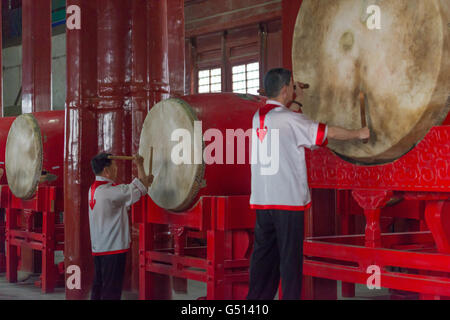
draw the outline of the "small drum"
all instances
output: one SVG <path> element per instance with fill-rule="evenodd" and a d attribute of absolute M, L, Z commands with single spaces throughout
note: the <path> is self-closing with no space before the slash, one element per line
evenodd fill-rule
<path fill-rule="evenodd" d="M 146 170 L 149 166 L 149 149 L 153 146 L 153 158 L 152 173 L 155 178 L 153 183 L 149 190 L 149 195 L 156 204 L 162 208 L 177 212 L 186 210 L 192 207 L 200 196 L 207 195 L 221 196 L 228 195 L 246 195 L 250 193 L 250 171 L 249 150 L 251 135 L 247 138 L 244 150 L 238 147 L 237 137 L 233 149 L 233 161 L 227 161 L 228 150 L 231 154 L 231 140 L 226 140 L 226 130 L 242 130 L 241 133 L 251 129 L 253 115 L 265 103 L 261 97 L 231 94 L 208 94 L 204 95 L 186 96 L 179 99 L 169 99 L 156 104 L 149 112 L 145 120 L 141 134 L 139 154 L 144 157 L 144 166 Z M 205 164 L 204 152 L 211 142 L 203 142 L 203 135 L 209 128 L 222 135 L 223 139 L 213 142 L 223 147 L 223 155 L 218 161 L 224 164 L 217 163 Z M 174 163 L 172 156 L 174 152 L 178 154 L 177 148 L 182 140 L 172 141 L 172 135 L 178 130 L 184 130 L 188 135 L 188 147 L 185 151 L 189 153 L 189 163 Z M 245 156 L 245 164 L 238 160 L 239 152 L 243 152 L 240 161 Z"/>
<path fill-rule="evenodd" d="M 50 112 L 42 112 L 18 116 L 12 124 L 8 134 L 5 151 L 5 161 L 6 173 L 10 190 L 17 197 L 26 200 L 31 199 L 34 195 L 39 184 L 55 186 L 62 186 L 63 182 L 64 136 L 64 129 L 65 111 L 52 111 Z M 46 179 L 46 177 L 54 177 L 50 179 Z"/>
<path fill-rule="evenodd" d="M 371 131 L 370 143 L 364 144 L 360 141 L 342 142 L 330 141 L 329 147 L 338 154 L 354 162 L 373 164 L 389 162 L 399 158 L 413 148 L 429 131 L 431 127 L 444 124 L 449 111 L 450 75 L 450 1 L 446 0 L 364 0 L 304 0 L 300 9 L 293 38 L 293 70 L 295 80 L 311 84 L 311 89 L 305 91 L 304 112 L 312 119 L 332 125 L 352 129 L 361 128 L 363 114 Z M 366 97 L 365 110 L 361 111 L 359 96 L 362 91 Z"/>

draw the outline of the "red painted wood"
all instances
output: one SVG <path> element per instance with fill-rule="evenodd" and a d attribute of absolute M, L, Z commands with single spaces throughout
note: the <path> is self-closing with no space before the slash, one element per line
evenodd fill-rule
<path fill-rule="evenodd" d="M 97 59 L 98 55 L 97 46 L 97 2 L 89 0 L 67 0 L 67 6 L 74 5 L 79 5 L 82 13 L 82 30 L 67 30 L 67 87 L 65 141 L 64 171 L 65 175 L 64 192 L 64 215 L 66 227 L 64 247 L 66 268 L 74 264 L 81 268 L 81 289 L 66 289 L 66 299 L 71 300 L 88 298 L 93 277 L 93 268 L 89 233 L 88 204 L 88 190 L 94 178 L 90 164 L 90 160 L 98 151 L 97 139 L 92 139 L 93 135 L 97 138 L 97 122 L 95 110 L 98 106 L 97 93 Z"/>
<path fill-rule="evenodd" d="M 246 196 L 216 197 L 202 197 L 195 207 L 185 212 L 172 213 L 158 207 L 147 197 L 140 208 L 141 212 L 134 212 L 136 218 L 140 217 L 140 273 L 140 299 L 147 299 L 152 298 L 151 287 L 155 283 L 155 277 L 149 277 L 150 272 L 161 276 L 166 275 L 182 279 L 190 279 L 207 283 L 207 299 L 219 300 L 224 299 L 245 299 L 248 291 L 248 270 L 253 242 L 253 235 L 250 231 L 250 222 L 255 220 L 255 212 L 249 208 L 249 195 Z M 185 241 L 178 242 L 175 246 L 170 246 L 168 250 L 160 251 L 155 248 L 155 243 L 148 240 L 155 236 L 153 229 L 156 224 L 172 224 L 171 231 L 175 237 L 201 237 L 206 243 L 206 247 L 182 247 Z M 187 232 L 188 228 L 198 232 Z M 198 268 L 203 270 L 191 270 L 191 268 Z M 245 222 L 239 226 L 239 221 Z"/>
<path fill-rule="evenodd" d="M 283 35 L 283 67 L 292 70 L 292 42 L 295 26 L 296 21 L 299 10 L 301 6 L 302 0 L 282 0 L 282 19 L 283 27 L 282 31 Z"/>
<path fill-rule="evenodd" d="M 147 9 L 147 32 L 149 36 L 148 49 L 149 54 L 147 55 L 148 59 L 147 65 L 149 69 L 148 75 L 150 92 L 150 108 L 158 102 L 169 98 L 170 91 L 169 82 L 169 60 L 168 12 L 169 0 L 163 0 L 157 1 L 153 0 L 149 2 Z"/>
<path fill-rule="evenodd" d="M 433 127 L 423 140 L 411 151 L 393 163 L 375 166 L 359 166 L 342 160 L 328 149 L 323 148 L 307 154 L 309 183 L 312 188 L 360 189 L 385 190 L 412 191 L 441 192 L 448 192 L 450 188 L 450 169 L 449 165 L 450 153 L 447 146 L 450 142 L 450 131 L 448 125 L 447 126 Z"/>
<path fill-rule="evenodd" d="M 132 7 L 131 12 L 132 25 L 131 28 L 131 51 L 132 55 L 131 74 L 131 128 L 127 129 L 131 131 L 131 154 L 138 154 L 140 137 L 143 124 L 149 107 L 148 90 L 148 79 L 147 77 L 148 69 L 147 65 L 148 61 L 147 56 L 148 52 L 147 17 L 147 11 L 145 10 L 148 1 L 144 0 L 134 0 L 130 2 Z M 131 291 L 139 293 L 139 225 L 133 221 L 131 237 L 132 238 L 131 247 L 131 263 L 130 267 L 131 271 Z M 134 165 L 132 168 L 132 175 L 137 177 L 137 169 Z"/>
<path fill-rule="evenodd" d="M 449 209 L 450 201 L 427 201 L 426 204 L 425 215 L 425 219 L 428 226 L 433 235 L 436 244 L 439 251 L 445 253 L 450 253 L 450 220 Z"/>
<path fill-rule="evenodd" d="M 185 36 L 185 23 L 184 4 L 184 0 L 168 0 L 167 16 L 170 20 L 167 26 L 168 28 L 168 45 L 169 51 L 168 62 L 170 71 L 169 76 L 170 92 L 171 96 L 183 96 L 185 93 Z"/>
<path fill-rule="evenodd" d="M 22 98 L 22 113 L 27 113 L 45 111 L 51 110 L 51 43 L 51 0 L 33 1 L 35 0 L 23 0 L 22 3 Z"/>

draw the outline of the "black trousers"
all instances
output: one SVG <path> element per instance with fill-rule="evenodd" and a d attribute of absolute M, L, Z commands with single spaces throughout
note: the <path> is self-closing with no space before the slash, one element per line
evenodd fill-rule
<path fill-rule="evenodd" d="M 122 287 L 126 263 L 126 252 L 124 253 L 100 256 L 94 256 L 94 264 L 95 268 L 94 279 L 91 295 L 91 300 L 121 300 Z"/>
<path fill-rule="evenodd" d="M 254 249 L 251 257 L 250 270 L 250 279 L 249 290 L 247 300 L 273 300 L 277 291 L 281 276 L 282 300 L 297 300 L 301 299 L 303 257 L 304 215 L 304 211 L 264 210 L 256 210 L 256 216 Z"/>

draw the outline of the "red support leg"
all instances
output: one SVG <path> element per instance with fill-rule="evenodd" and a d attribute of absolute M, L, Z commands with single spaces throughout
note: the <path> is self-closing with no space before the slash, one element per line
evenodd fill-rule
<path fill-rule="evenodd" d="M 442 253 L 450 253 L 450 217 L 449 206 L 450 202 L 446 201 L 438 200 L 434 200 L 432 201 L 426 201 L 425 212 L 425 220 L 428 227 L 432 234 L 436 244 L 438 251 Z M 420 297 L 423 300 L 438 300 L 445 299 L 448 297 L 434 296 L 421 294 Z"/>
<path fill-rule="evenodd" d="M 17 250 L 18 248 L 12 244 L 12 236 L 10 231 L 17 228 L 17 209 L 6 209 L 6 233 L 7 237 L 6 241 L 7 245 L 6 266 L 6 279 L 11 283 L 17 282 L 18 257 Z"/>
<path fill-rule="evenodd" d="M 178 256 L 184 256 L 185 252 L 186 240 L 186 232 L 184 227 L 173 225 L 169 227 L 170 232 L 173 236 L 174 248 L 174 254 Z M 172 277 L 172 283 L 174 291 L 178 293 L 187 293 L 187 279 L 184 278 Z M 177 270 L 180 270 L 184 267 L 180 264 L 176 265 Z"/>
<path fill-rule="evenodd" d="M 365 242 L 366 247 L 374 248 L 381 247 L 381 236 L 380 217 L 381 209 L 365 209 L 364 212 L 366 219 Z"/>
<path fill-rule="evenodd" d="M 224 300 L 225 296 L 224 275 L 224 266 L 225 250 L 224 246 L 225 240 L 225 232 L 221 230 L 217 230 L 217 218 L 224 215 L 225 206 L 218 206 L 217 201 L 212 201 L 211 206 L 211 225 L 212 229 L 207 231 L 207 268 L 206 272 L 207 276 L 207 300 Z M 219 213 L 218 210 L 222 210 Z"/>
<path fill-rule="evenodd" d="M 425 219 L 428 227 L 432 233 L 434 239 L 439 252 L 446 253 L 450 253 L 450 214 L 448 210 L 444 210 L 444 207 L 449 204 L 445 201 L 427 201 L 426 204 L 425 215 Z"/>
<path fill-rule="evenodd" d="M 347 190 L 337 191 L 337 211 L 341 218 L 341 235 L 348 235 L 353 234 L 354 224 L 353 216 L 350 213 L 350 209 L 351 193 Z M 341 289 L 341 296 L 347 298 L 351 298 L 355 297 L 355 284 L 353 283 L 342 282 Z"/>
<path fill-rule="evenodd" d="M 5 244 L 6 240 L 5 233 L 6 232 L 5 227 L 5 213 L 1 211 L 0 216 L 0 273 L 4 273 L 6 270 L 6 259 Z"/>
<path fill-rule="evenodd" d="M 225 238 L 223 231 L 215 230 L 209 230 L 207 233 L 207 261 L 208 265 L 207 270 L 207 300 L 222 300 L 225 298 L 224 293 L 224 263 L 223 246 Z"/>
<path fill-rule="evenodd" d="M 43 220 L 42 229 L 43 239 L 42 262 L 42 273 L 41 277 L 42 281 L 42 287 L 41 289 L 43 293 L 48 293 L 53 292 L 56 284 L 57 271 L 55 267 L 54 258 L 54 248 L 55 241 L 54 237 L 55 231 L 55 220 L 54 213 L 50 212 L 43 212 Z"/>
<path fill-rule="evenodd" d="M 149 274 L 146 270 L 146 252 L 150 250 L 147 246 L 150 242 L 149 242 L 151 230 L 150 225 L 145 222 L 139 223 L 139 296 L 140 300 L 149 300 L 151 295 L 150 288 L 150 279 Z"/>
<path fill-rule="evenodd" d="M 381 210 L 392 197 L 394 192 L 388 191 L 382 191 L 360 190 L 354 190 L 352 193 L 353 197 L 364 210 L 364 212 L 366 219 L 366 229 L 365 234 L 366 246 L 374 248 L 381 246 L 381 237 L 380 216 Z"/>

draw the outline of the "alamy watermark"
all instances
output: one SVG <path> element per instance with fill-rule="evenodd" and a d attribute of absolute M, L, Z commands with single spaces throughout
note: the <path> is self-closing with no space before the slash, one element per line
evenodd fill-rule
<path fill-rule="evenodd" d="M 79 266 L 75 265 L 71 265 L 66 268 L 66 273 L 68 276 L 66 282 L 66 288 L 70 290 L 79 289 L 77 290 L 81 289 L 81 270 Z"/>
<path fill-rule="evenodd" d="M 252 129 L 245 130 L 241 129 L 226 129 L 224 136 L 221 130 L 213 128 L 208 129 L 202 135 L 202 121 L 195 121 L 193 138 L 190 131 L 182 128 L 174 130 L 171 135 L 171 141 L 177 143 L 171 150 L 171 160 L 175 165 L 190 164 L 202 164 L 203 162 L 209 165 L 214 164 L 259 164 L 261 168 L 261 175 L 274 175 L 278 172 L 280 160 L 279 145 L 279 129 L 266 130 L 262 138 L 258 138 L 258 130 Z M 203 142 L 210 142 L 203 150 Z"/>
<path fill-rule="evenodd" d="M 367 280 L 366 284 L 368 289 L 370 290 L 374 290 L 375 289 L 380 290 L 381 288 L 381 269 L 379 266 L 375 265 L 371 265 L 367 268 L 366 273 L 370 275 Z"/>
<path fill-rule="evenodd" d="M 368 5 L 366 12 L 368 16 L 366 23 L 368 29 L 371 30 L 380 30 L 381 28 L 381 10 L 379 6 L 377 5 L 370 5 L 369 7 Z"/>
<path fill-rule="evenodd" d="M 70 5 L 72 6 L 67 7 L 67 12 L 66 10 L 67 16 L 66 25 L 68 30 L 80 30 L 81 28 L 81 9 L 79 6 L 75 5 Z"/>

